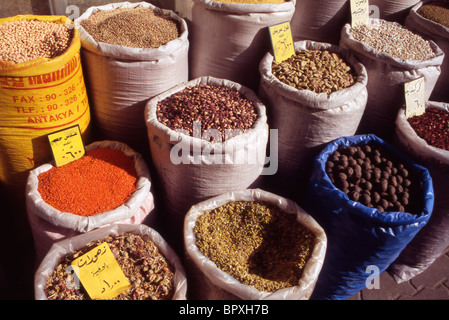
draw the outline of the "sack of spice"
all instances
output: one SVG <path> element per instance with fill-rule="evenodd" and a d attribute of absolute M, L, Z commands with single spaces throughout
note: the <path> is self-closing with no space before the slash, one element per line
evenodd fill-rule
<path fill-rule="evenodd" d="M 191 79 L 207 76 L 231 80 L 246 86 L 256 91 L 259 84 L 258 64 L 265 53 L 271 49 L 270 38 L 266 27 L 290 21 L 294 13 L 296 0 L 288 0 L 281 3 L 263 3 L 266 1 L 232 1 L 192 0 L 181 0 L 178 9 L 181 16 L 187 21 L 190 35 L 190 45 L 189 62 Z"/>
<path fill-rule="evenodd" d="M 405 248 L 389 268 L 389 273 L 393 275 L 397 282 L 401 283 L 409 280 L 426 270 L 429 266 L 441 256 L 449 246 L 449 200 L 447 196 L 448 190 L 447 182 L 449 181 L 449 137 L 448 133 L 449 121 L 449 104 L 440 102 L 431 101 L 427 103 L 426 112 L 422 115 L 406 119 L 404 108 L 400 109 L 396 122 L 396 129 L 393 143 L 397 148 L 428 169 L 432 177 L 435 196 L 435 202 L 432 215 L 426 225 Z"/>
<path fill-rule="evenodd" d="M 33 168 L 51 160 L 52 156 L 46 135 L 73 125 L 79 125 L 84 141 L 90 140 L 90 110 L 84 82 L 83 69 L 80 56 L 80 40 L 79 31 L 71 20 L 63 16 L 49 16 L 19 15 L 0 19 L 0 174 L 0 180 L 7 190 L 11 190 L 11 195 L 23 202 L 23 191 L 29 171 Z"/>
<path fill-rule="evenodd" d="M 261 76 L 259 96 L 267 108 L 269 129 L 277 130 L 278 136 L 278 170 L 275 175 L 264 177 L 270 180 L 276 193 L 294 199 L 305 190 L 313 159 L 323 147 L 327 143 L 342 136 L 346 136 L 355 134 L 364 111 L 367 100 L 367 87 L 368 78 L 364 66 L 355 59 L 350 53 L 331 44 L 309 41 L 298 41 L 294 43 L 296 55 L 280 63 L 275 62 L 273 56 L 269 51 L 261 61 L 259 69 Z"/>
<path fill-rule="evenodd" d="M 109 248 L 131 286 L 112 300 L 186 300 L 187 280 L 181 260 L 161 235 L 153 229 L 145 225 L 116 224 L 98 229 L 59 241 L 53 245 L 36 271 L 34 280 L 35 300 L 91 300 L 89 294 L 83 286 L 83 281 L 73 274 L 72 261 L 102 244 L 107 243 Z"/>
<path fill-rule="evenodd" d="M 291 21 L 291 28 L 294 41 L 310 40 L 320 42 L 330 43 L 338 46 L 338 41 L 340 37 L 340 31 L 346 22 L 349 10 L 349 2 L 345 0 L 298 0 L 296 3 L 295 11 Z"/>
<path fill-rule="evenodd" d="M 445 1 L 421 1 L 411 9 L 405 20 L 405 26 L 424 37 L 433 40 L 441 49 L 446 56 L 449 52 L 449 2 Z M 447 85 L 449 80 L 449 61 L 444 58 L 441 68 L 441 74 L 430 97 L 431 100 L 436 101 L 449 101 L 449 93 L 447 89 Z"/>
<path fill-rule="evenodd" d="M 158 8 L 151 4 L 144 2 L 135 3 L 123 2 L 88 8 L 75 22 L 80 30 L 83 62 L 86 69 L 88 93 L 91 99 L 92 109 L 96 126 L 96 133 L 99 139 L 122 141 L 146 157 L 148 152 L 148 140 L 140 138 L 147 135 L 143 115 L 146 102 L 151 98 L 175 85 L 188 80 L 188 58 L 189 42 L 186 22 L 172 11 Z"/>
<path fill-rule="evenodd" d="M 147 121 L 151 158 L 155 171 L 154 177 L 157 181 L 165 211 L 161 219 L 166 219 L 166 226 L 171 229 L 171 234 L 179 239 L 175 241 L 182 246 L 182 227 L 185 215 L 191 206 L 210 197 L 235 190 L 246 189 L 256 181 L 264 169 L 268 135 L 268 130 L 265 106 L 251 89 L 229 80 L 210 77 L 201 77 L 174 87 L 152 99 L 148 102 L 145 116 Z"/>
<path fill-rule="evenodd" d="M 432 213 L 434 202 L 432 179 L 428 170 L 415 162 L 388 143 L 372 134 L 343 137 L 328 144 L 315 159 L 304 208 L 311 214 L 324 229 L 328 238 L 328 247 L 325 261 L 311 299 L 334 300 L 347 299 L 361 290 L 371 285 L 374 278 L 386 270 L 418 232 L 426 225 Z"/>
<path fill-rule="evenodd" d="M 154 205 L 149 171 L 145 162 L 140 154 L 124 143 L 113 141 L 98 141 L 85 146 L 86 154 L 81 158 L 72 162 L 56 168 L 53 163 L 44 164 L 32 170 L 29 175 L 26 187 L 26 204 L 28 219 L 30 223 L 35 245 L 36 261 L 39 263 L 54 242 L 107 225 L 120 223 L 137 224 L 145 223 L 151 225 L 156 222 L 152 212 Z"/>
<path fill-rule="evenodd" d="M 423 77 L 425 78 L 426 100 L 430 96 L 440 75 L 444 54 L 435 42 L 426 39 L 397 23 L 379 19 L 370 19 L 369 24 L 352 28 L 350 24 L 346 24 L 341 31 L 340 47 L 350 50 L 366 68 L 369 80 L 367 85 L 368 95 L 368 101 L 357 134 L 373 134 L 387 141 L 391 141 L 394 129 L 395 119 L 400 106 L 404 101 L 404 83 Z"/>
<path fill-rule="evenodd" d="M 247 189 L 223 194 L 193 205 L 186 216 L 184 227 L 185 265 L 189 278 L 189 298 L 196 299 L 231 300 L 239 299 L 248 300 L 304 300 L 309 299 L 321 269 L 325 256 L 327 241 L 326 235 L 320 225 L 305 211 L 291 200 L 260 189 Z"/>

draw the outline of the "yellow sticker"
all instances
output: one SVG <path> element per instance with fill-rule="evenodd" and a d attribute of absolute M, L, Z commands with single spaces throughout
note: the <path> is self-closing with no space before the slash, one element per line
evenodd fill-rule
<path fill-rule="evenodd" d="M 405 83 L 404 82 L 405 102 L 406 110 L 405 108 L 406 118 L 408 118 L 421 115 L 425 113 L 425 87 L 424 76 L 415 80 Z"/>
<path fill-rule="evenodd" d="M 275 61 L 279 63 L 289 58 L 295 54 L 293 39 L 290 24 L 290 22 L 287 22 L 272 26 L 270 26 L 269 29 Z"/>
<path fill-rule="evenodd" d="M 85 150 L 79 125 L 73 126 L 47 135 L 56 165 L 58 167 L 71 162 L 80 158 L 85 155 Z"/>
<path fill-rule="evenodd" d="M 368 25 L 369 23 L 369 1 L 367 0 L 351 0 L 350 2 L 351 18 L 351 26 L 354 27 L 360 25 Z"/>
<path fill-rule="evenodd" d="M 73 261 L 72 265 L 75 272 L 89 295 L 91 299 L 98 300 L 112 299 L 130 287 L 131 285 L 124 274 L 114 256 L 107 243 L 105 242 Z"/>

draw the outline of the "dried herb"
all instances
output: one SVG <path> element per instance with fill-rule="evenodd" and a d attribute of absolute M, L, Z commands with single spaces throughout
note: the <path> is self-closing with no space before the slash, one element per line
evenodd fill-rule
<path fill-rule="evenodd" d="M 315 241 L 315 235 L 296 220 L 296 215 L 285 213 L 277 207 L 268 203 L 258 202 L 237 201 L 229 203 L 201 215 L 198 219 L 194 228 L 194 233 L 196 237 L 196 244 L 202 253 L 216 264 L 218 268 L 232 276 L 244 284 L 252 286 L 261 291 L 273 292 L 280 289 L 297 285 L 302 275 L 305 266 L 312 253 Z"/>

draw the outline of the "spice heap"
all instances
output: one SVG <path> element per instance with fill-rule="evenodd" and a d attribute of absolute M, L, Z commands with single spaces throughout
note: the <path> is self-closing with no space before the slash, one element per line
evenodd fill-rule
<path fill-rule="evenodd" d="M 287 0 L 214 0 L 216 1 L 228 3 L 232 3 L 249 4 L 261 4 L 265 3 L 272 4 L 279 4 L 289 1 Z"/>
<path fill-rule="evenodd" d="M 418 14 L 426 18 L 442 25 L 449 28 L 449 3 L 441 2 L 431 2 L 422 5 L 417 11 Z"/>
<path fill-rule="evenodd" d="M 52 22 L 33 20 L 24 20 L 22 21 L 16 21 L 6 22 L 0 25 L 0 60 L 18 63 L 26 62 L 40 58 L 54 58 L 64 53 L 70 45 L 73 37 L 73 28 L 68 28 L 65 24 Z"/>
<path fill-rule="evenodd" d="M 98 148 L 87 151 L 85 155 L 81 158 L 65 165 L 58 167 L 54 167 L 49 170 L 42 173 L 38 176 L 39 181 L 38 190 L 42 198 L 45 202 L 61 212 L 66 212 L 82 216 L 91 216 L 114 209 L 125 203 L 136 190 L 137 175 L 135 170 L 134 161 L 125 155 L 121 150 L 108 148 Z"/>
<path fill-rule="evenodd" d="M 91 242 L 79 250 L 74 251 L 60 259 L 52 274 L 48 277 L 46 285 L 44 289 L 46 295 L 49 300 L 90 300 L 89 296 L 81 284 L 80 288 L 76 288 L 74 279 L 71 276 L 67 269 L 74 260 L 101 244 L 106 242 L 109 246 L 124 274 L 132 286 L 112 300 L 170 300 L 175 292 L 174 279 L 174 272 L 173 268 L 152 240 L 147 236 L 137 235 L 130 233 L 125 234 L 116 236 L 109 236 L 103 239 Z"/>
<path fill-rule="evenodd" d="M 119 8 L 109 11 L 98 11 L 86 19 L 82 20 L 80 24 L 97 42 L 102 42 L 110 44 L 136 48 L 157 48 L 179 37 L 180 33 L 180 28 L 179 23 L 168 15 L 164 15 L 150 8 L 142 7 L 134 8 Z"/>
<path fill-rule="evenodd" d="M 365 144 L 367 145 L 347 146 L 339 146 L 337 150 L 332 153 L 326 163 L 326 171 L 332 183 L 339 189 L 348 195 L 349 199 L 360 203 L 371 208 L 376 208 L 383 213 L 389 211 L 410 212 L 408 213 L 416 214 L 422 210 L 422 192 L 420 183 L 397 158 L 396 159 L 381 146 L 373 144 Z"/>
<path fill-rule="evenodd" d="M 186 130 L 190 136 L 203 137 L 204 132 L 212 129 L 217 130 L 222 137 L 210 134 L 210 141 L 225 140 L 242 133 L 251 128 L 252 128 L 258 117 L 257 110 L 253 102 L 234 89 L 222 86 L 203 85 L 188 87 L 166 98 L 158 103 L 156 114 L 158 121 L 167 126 L 173 130 Z M 197 127 L 196 122 L 200 122 Z M 202 132 L 198 132 L 200 128 Z"/>
<path fill-rule="evenodd" d="M 306 228 L 296 221 L 296 215 L 285 213 L 275 206 L 262 202 L 239 201 L 229 203 L 201 215 L 196 222 L 194 233 L 196 237 L 196 245 L 205 256 L 215 263 L 218 268 L 237 279 L 241 283 L 252 286 L 261 291 L 271 292 L 284 288 L 298 285 L 305 266 L 313 250 L 315 239 L 315 235 Z"/>
<path fill-rule="evenodd" d="M 362 42 L 376 50 L 390 55 L 395 58 L 414 60 L 426 60 L 435 57 L 436 55 L 430 44 L 427 40 L 396 23 L 383 20 L 379 20 L 378 22 L 373 21 L 368 25 L 361 25 L 351 28 L 351 33 L 354 39 Z"/>
<path fill-rule="evenodd" d="M 300 50 L 291 57 L 280 63 L 273 61 L 272 66 L 272 72 L 275 77 L 282 82 L 299 90 L 309 90 L 318 93 L 330 93 L 344 89 L 354 84 L 356 77 L 353 72 L 351 67 L 346 63 L 342 57 L 336 53 L 330 52 L 327 50 Z"/>
<path fill-rule="evenodd" d="M 440 109 L 432 108 L 427 108 L 424 114 L 417 116 L 410 117 L 408 121 L 418 136 L 426 141 L 430 145 L 437 148 L 445 150 L 449 150 L 449 112 Z"/>

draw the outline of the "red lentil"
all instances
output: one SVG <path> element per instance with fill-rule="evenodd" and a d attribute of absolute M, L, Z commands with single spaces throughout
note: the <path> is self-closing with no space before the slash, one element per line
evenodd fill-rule
<path fill-rule="evenodd" d="M 424 140 L 430 145 L 437 148 L 445 150 L 449 150 L 449 112 L 442 110 L 434 108 L 428 108 L 425 113 L 419 116 L 415 116 L 408 119 L 409 123 L 415 131 L 418 136 Z"/>
<path fill-rule="evenodd" d="M 39 181 L 38 190 L 44 201 L 61 212 L 67 212 L 82 216 L 91 216 L 103 212 L 114 209 L 125 203 L 136 189 L 137 174 L 136 173 L 133 160 L 125 155 L 121 150 L 108 148 L 98 148 L 87 151 L 83 157 L 77 160 L 60 167 L 55 167 L 39 175 Z"/>

